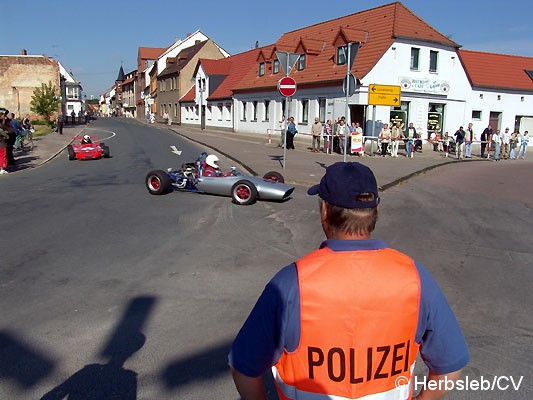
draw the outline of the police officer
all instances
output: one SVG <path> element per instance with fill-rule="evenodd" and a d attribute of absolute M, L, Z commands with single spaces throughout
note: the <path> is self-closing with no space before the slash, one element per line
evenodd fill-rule
<path fill-rule="evenodd" d="M 327 239 L 318 249 L 278 272 L 267 285 L 232 345 L 229 360 L 236 387 L 243 399 L 266 399 L 261 376 L 271 367 L 280 399 L 363 398 L 409 399 L 412 393 L 414 363 L 419 350 L 430 371 L 428 381 L 457 380 L 470 357 L 464 338 L 447 300 L 435 281 L 424 267 L 407 256 L 390 248 L 381 240 L 371 238 L 378 216 L 379 195 L 375 177 L 369 168 L 357 162 L 344 163 L 338 162 L 328 167 L 319 184 L 309 189 L 307 193 L 320 196 L 320 212 L 322 227 Z M 419 399 L 441 399 L 447 390 L 422 390 Z"/>

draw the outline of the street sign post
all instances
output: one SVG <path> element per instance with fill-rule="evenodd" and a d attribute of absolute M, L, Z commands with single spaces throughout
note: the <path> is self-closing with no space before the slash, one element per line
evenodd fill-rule
<path fill-rule="evenodd" d="M 400 106 L 401 102 L 401 86 L 389 85 L 370 84 L 368 94 L 368 104 L 371 105 L 399 106 Z"/>
<path fill-rule="evenodd" d="M 282 96 L 286 97 L 290 97 L 293 96 L 296 92 L 297 87 L 296 82 L 293 78 L 292 78 L 288 76 L 281 78 L 278 82 L 278 89 Z"/>
<path fill-rule="evenodd" d="M 343 81 L 343 93 L 347 94 L 349 96 L 353 95 L 355 93 L 356 89 L 356 78 L 351 72 L 347 74 L 347 75 Z M 347 90 L 348 88 L 348 93 L 346 92 Z"/>

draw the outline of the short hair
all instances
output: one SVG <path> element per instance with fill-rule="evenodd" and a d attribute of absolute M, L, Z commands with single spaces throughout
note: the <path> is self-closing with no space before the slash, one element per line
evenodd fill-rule
<path fill-rule="evenodd" d="M 365 208 L 356 208 L 352 209 L 340 207 L 329 203 L 321 198 L 321 202 L 326 208 L 327 217 L 325 223 L 332 232 L 342 232 L 346 234 L 357 234 L 361 235 L 373 233 L 378 219 L 378 212 L 377 207 Z M 372 193 L 364 193 L 357 196 L 357 201 L 366 202 L 375 201 L 375 195 Z"/>

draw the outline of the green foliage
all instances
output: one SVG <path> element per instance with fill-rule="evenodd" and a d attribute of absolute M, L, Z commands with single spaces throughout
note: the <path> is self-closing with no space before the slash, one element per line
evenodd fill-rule
<path fill-rule="evenodd" d="M 31 102 L 30 103 L 30 110 L 43 117 L 46 122 L 51 125 L 52 121 L 50 119 L 53 114 L 57 111 L 58 107 L 60 101 L 56 93 L 56 88 L 51 81 L 48 84 L 42 83 L 40 88 L 36 88 L 33 93 Z"/>

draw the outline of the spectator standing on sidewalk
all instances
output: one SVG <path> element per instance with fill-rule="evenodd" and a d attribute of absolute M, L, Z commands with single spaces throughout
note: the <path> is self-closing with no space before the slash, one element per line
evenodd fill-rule
<path fill-rule="evenodd" d="M 331 149 L 332 143 L 332 127 L 331 120 L 328 119 L 324 125 L 323 124 L 323 129 L 322 133 L 324 146 L 324 153 L 328 154 L 331 153 L 332 147 Z"/>
<path fill-rule="evenodd" d="M 391 134 L 388 124 L 385 124 L 380 132 L 379 137 L 381 149 L 381 155 L 382 157 L 386 157 L 388 145 L 390 140 Z"/>
<path fill-rule="evenodd" d="M 472 158 L 472 145 L 474 140 L 475 142 L 475 135 L 472 128 L 473 124 L 469 123 L 467 128 L 465 132 L 465 155 L 464 153 L 465 158 Z"/>
<path fill-rule="evenodd" d="M 338 149 L 337 149 L 339 154 L 344 154 L 345 138 L 348 134 L 349 132 L 345 123 L 345 121 L 344 116 L 343 119 L 342 117 L 337 125 L 337 128 L 335 134 L 337 138 L 338 144 Z"/>
<path fill-rule="evenodd" d="M 283 115 L 281 120 L 279 124 L 280 132 L 280 141 L 278 145 L 278 147 L 283 147 L 285 146 L 286 136 L 287 127 L 287 123 L 285 115 Z"/>
<path fill-rule="evenodd" d="M 509 158 L 512 159 L 516 159 L 516 155 L 517 151 L 516 152 L 518 145 L 519 133 L 518 131 L 514 131 L 511 135 L 510 144 L 510 154 Z"/>
<path fill-rule="evenodd" d="M 462 126 L 461 126 L 458 131 L 455 132 L 454 137 L 455 135 L 456 149 L 456 153 L 457 159 L 461 160 L 463 158 L 464 148 L 463 150 L 465 136 L 465 132 Z"/>
<path fill-rule="evenodd" d="M 520 146 L 517 159 L 524 159 L 525 157 L 529 141 L 529 136 L 528 131 L 526 131 L 521 135 L 520 136 Z"/>
<path fill-rule="evenodd" d="M 76 114 L 74 110 L 72 110 L 71 115 L 70 113 L 71 117 L 72 124 L 76 124 L 75 123 Z"/>
<path fill-rule="evenodd" d="M 297 133 L 296 125 L 295 125 L 294 121 L 294 117 L 290 117 L 289 120 L 287 127 L 286 136 L 286 143 L 287 149 L 295 149 L 294 144 L 294 137 Z"/>
<path fill-rule="evenodd" d="M 398 151 L 400 139 L 403 137 L 403 127 L 404 125 L 399 122 L 398 122 L 392 127 L 391 134 L 391 156 L 396 158 L 397 156 L 398 158 Z"/>
<path fill-rule="evenodd" d="M 3 129 L 4 125 L 4 119 L 6 118 L 3 112 L 0 116 L 0 125 L 1 123 L 0 130 L 0 174 L 6 174 L 8 173 L 7 169 L 8 165 L 8 142 L 10 137 L 8 133 Z"/>
<path fill-rule="evenodd" d="M 415 128 L 414 127 L 413 123 L 409 123 L 407 130 L 406 129 L 405 134 L 406 142 L 405 140 L 406 150 L 406 157 L 408 157 L 412 158 L 413 156 L 413 150 L 414 140 L 417 136 L 417 133 Z"/>
<path fill-rule="evenodd" d="M 312 139 L 312 152 L 320 152 L 320 138 L 322 130 L 322 125 L 320 122 L 318 117 L 315 117 L 314 122 L 312 125 L 311 129 Z"/>
<path fill-rule="evenodd" d="M 16 133 L 15 129 L 13 129 L 12 125 L 12 121 L 7 114 L 3 118 L 2 126 L 2 130 L 8 134 L 7 145 L 7 150 L 8 166 L 15 166 L 14 150 L 14 146 L 16 141 Z"/>
<path fill-rule="evenodd" d="M 485 157 L 485 151 L 487 147 L 487 143 L 490 143 L 493 132 L 491 125 L 488 125 L 488 127 L 484 129 L 482 133 L 480 138 L 481 142 L 481 148 L 480 157 L 483 158 Z M 487 157 L 488 159 L 489 155 L 487 152 Z"/>
<path fill-rule="evenodd" d="M 502 142 L 501 149 L 501 158 L 506 159 L 510 158 L 509 157 L 510 148 L 511 134 L 509 130 L 509 128 L 506 128 L 501 136 L 501 144 Z"/>
<path fill-rule="evenodd" d="M 85 125 L 86 124 L 90 123 L 89 122 L 89 113 L 86 109 L 84 112 Z"/>
<path fill-rule="evenodd" d="M 493 133 L 491 139 L 494 146 L 494 161 L 499 161 L 500 159 L 501 138 L 501 137 L 499 129 L 495 132 L 497 133 Z"/>
<path fill-rule="evenodd" d="M 60 112 L 57 117 L 57 126 L 58 134 L 62 135 L 63 133 L 64 117 L 62 113 Z"/>
<path fill-rule="evenodd" d="M 318 249 L 282 269 L 268 283 L 231 346 L 229 363 L 237 390 L 243 399 L 263 400 L 267 399 L 263 384 L 263 375 L 271 369 L 280 399 L 323 399 L 327 398 L 350 399 L 364 398 L 410 399 L 414 374 L 414 366 L 419 350 L 430 371 L 427 380 L 437 384 L 423 389 L 415 399 L 441 399 L 450 388 L 442 383 L 458 380 L 470 357 L 466 342 L 452 310 L 439 286 L 424 266 L 404 254 L 390 248 L 384 241 L 370 238 L 377 222 L 379 198 L 377 182 L 372 171 L 362 164 L 338 162 L 328 167 L 319 184 L 310 188 L 307 194 L 320 196 L 319 216 L 326 239 Z"/>

